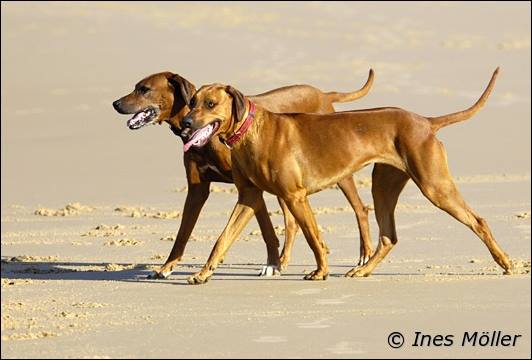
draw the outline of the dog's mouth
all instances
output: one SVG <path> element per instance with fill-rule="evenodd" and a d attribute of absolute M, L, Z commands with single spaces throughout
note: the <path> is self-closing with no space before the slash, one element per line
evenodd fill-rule
<path fill-rule="evenodd" d="M 193 132 L 190 136 L 186 141 L 184 145 L 184 152 L 187 152 L 192 146 L 200 148 L 207 144 L 216 131 L 220 125 L 220 121 L 213 121 L 205 126 Z M 183 137 L 186 131 L 184 130 L 181 136 Z"/>
<path fill-rule="evenodd" d="M 132 118 L 127 121 L 127 125 L 130 129 L 135 130 L 154 122 L 157 117 L 158 113 L 157 109 L 153 108 L 154 107 L 150 107 L 136 113 Z"/>

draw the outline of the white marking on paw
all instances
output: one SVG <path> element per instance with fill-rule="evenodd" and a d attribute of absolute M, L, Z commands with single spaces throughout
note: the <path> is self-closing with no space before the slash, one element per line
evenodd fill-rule
<path fill-rule="evenodd" d="M 153 271 L 150 275 L 149 278 L 154 279 L 167 279 L 172 273 L 172 271 L 160 272 Z"/>
<path fill-rule="evenodd" d="M 165 271 L 167 272 L 163 272 L 159 274 L 162 275 L 163 278 L 167 279 L 172 273 L 172 271 Z"/>
<path fill-rule="evenodd" d="M 355 267 L 355 268 L 360 267 L 368 263 L 368 262 L 370 258 L 371 257 L 368 256 L 359 258 L 359 260 L 356 266 Z"/>
<path fill-rule="evenodd" d="M 267 277 L 278 276 L 281 274 L 279 268 L 276 266 L 270 265 L 266 265 L 265 267 L 264 265 L 259 275 L 260 276 Z"/>

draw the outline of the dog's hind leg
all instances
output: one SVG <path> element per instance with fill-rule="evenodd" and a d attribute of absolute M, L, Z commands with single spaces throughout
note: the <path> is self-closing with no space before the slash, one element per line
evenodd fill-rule
<path fill-rule="evenodd" d="M 360 253 L 358 263 L 359 267 L 368 262 L 373 253 L 372 244 L 370 234 L 368 218 L 368 208 L 363 203 L 359 195 L 352 176 L 351 175 L 338 182 L 338 185 L 347 199 L 354 211 L 356 216 L 359 231 L 360 247 Z"/>
<path fill-rule="evenodd" d="M 281 270 L 285 270 L 287 267 L 290 260 L 291 256 L 292 249 L 296 234 L 299 228 L 298 224 L 287 206 L 285 201 L 278 197 L 278 200 L 282 210 L 284 216 L 285 232 L 285 240 L 281 255 Z"/>
<path fill-rule="evenodd" d="M 375 214 L 379 228 L 379 242 L 376 251 L 366 264 L 354 268 L 345 275 L 348 277 L 360 277 L 370 275 L 373 270 L 391 250 L 398 240 L 396 232 L 394 213 L 398 198 L 409 178 L 406 173 L 391 166 L 382 164 L 376 164 L 373 170 L 372 177 L 372 194 L 374 201 Z"/>
<path fill-rule="evenodd" d="M 412 157 L 409 161 L 412 166 L 412 178 L 416 183 L 423 193 L 433 204 L 449 214 L 472 230 L 482 241 L 487 247 L 496 263 L 503 268 L 505 274 L 510 274 L 512 266 L 507 254 L 502 249 L 495 240 L 486 221 L 474 212 L 466 203 L 459 192 L 453 180 L 447 165 L 446 155 L 443 146 L 438 140 L 434 139 L 434 141 L 426 142 L 425 146 L 418 151 L 420 155 Z M 426 154 L 432 155 L 427 158 Z"/>

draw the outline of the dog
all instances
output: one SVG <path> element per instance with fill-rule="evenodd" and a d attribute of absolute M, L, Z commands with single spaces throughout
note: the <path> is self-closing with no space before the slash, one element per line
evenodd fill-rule
<path fill-rule="evenodd" d="M 442 144 L 435 136 L 440 128 L 471 118 L 483 106 L 492 90 L 499 71 L 498 67 L 484 92 L 476 103 L 466 110 L 438 117 L 424 117 L 399 108 L 387 107 L 327 114 L 280 114 L 270 112 L 231 86 L 217 84 L 200 87 L 189 103 L 190 111 L 183 120 L 183 125 L 192 131 L 191 141 L 184 146 L 199 146 L 211 139 L 218 138 L 231 147 L 233 179 L 238 191 L 238 201 L 226 226 L 216 243 L 207 262 L 201 270 L 187 279 L 190 284 L 200 284 L 208 281 L 222 257 L 253 214 L 261 209 L 262 192 L 266 191 L 283 199 L 299 224 L 315 256 L 317 268 L 303 278 L 310 280 L 325 280 L 328 275 L 326 252 L 318 234 L 318 228 L 307 197 L 348 176 L 367 165 L 375 163 L 372 175 L 372 194 L 379 231 L 379 242 L 376 251 L 366 263 L 349 271 L 346 276 L 368 276 L 398 241 L 395 226 L 394 212 L 399 195 L 410 178 L 431 202 L 470 228 L 486 245 L 497 264 L 509 275 L 512 266 L 507 255 L 496 242 L 486 222 L 467 205 L 459 193 L 448 168 L 446 153 Z M 195 137 L 208 134 L 208 138 L 202 137 L 201 144 L 193 142 Z"/>
<path fill-rule="evenodd" d="M 166 121 L 174 133 L 182 138 L 184 142 L 188 142 L 188 129 L 182 128 L 181 121 L 189 110 L 188 103 L 196 89 L 192 83 L 179 75 L 169 72 L 164 72 L 148 76 L 136 84 L 132 92 L 113 102 L 114 109 L 121 114 L 135 114 L 126 122 L 129 128 L 135 130 L 150 124 L 161 124 Z M 181 259 L 200 212 L 209 195 L 210 182 L 218 182 L 233 183 L 230 150 L 218 140 L 214 139 L 204 146 L 195 146 L 184 154 L 184 164 L 186 171 L 188 189 L 180 227 L 170 254 L 165 263 L 160 269 L 149 275 L 149 278 L 166 278 L 171 274 L 174 267 Z M 330 113 L 334 112 L 333 103 L 353 101 L 366 95 L 373 84 L 374 72 L 370 70 L 368 78 L 364 86 L 356 91 L 347 93 L 335 92 L 324 93 L 317 88 L 307 85 L 297 85 L 284 87 L 250 97 L 256 103 L 274 112 L 293 112 Z M 263 237 L 267 239 L 268 261 L 271 267 L 265 267 L 261 274 L 276 273 L 278 268 L 285 269 L 289 262 L 292 246 L 298 228 L 297 223 L 284 202 L 279 200 L 284 215 L 285 229 L 285 242 L 280 261 L 277 254 L 278 241 L 265 206 L 256 215 Z M 362 203 L 351 175 L 338 180 L 338 185 L 346 197 L 355 212 L 358 224 L 360 237 L 360 250 L 359 265 L 366 263 L 373 252 L 369 230 L 368 217 L 368 208 Z"/>

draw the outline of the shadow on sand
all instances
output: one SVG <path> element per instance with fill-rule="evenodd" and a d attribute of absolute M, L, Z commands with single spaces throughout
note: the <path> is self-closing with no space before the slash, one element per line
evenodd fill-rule
<path fill-rule="evenodd" d="M 109 263 L 64 262 L 27 262 L 2 259 L 1 270 L 1 278 L 7 280 L 21 280 L 25 279 L 38 280 L 74 280 L 97 281 L 117 281 L 176 284 L 176 280 L 186 283 L 186 278 L 200 270 L 203 264 L 179 264 L 178 268 L 174 270 L 170 278 L 161 280 L 150 279 L 146 278 L 152 271 L 150 267 L 155 267 L 159 264 L 112 264 L 113 268 L 109 269 Z M 266 280 L 302 281 L 303 271 L 312 269 L 313 265 L 293 265 L 281 276 L 271 277 L 258 277 L 262 264 L 223 264 L 219 266 L 211 281 L 218 281 L 253 280 L 257 281 Z M 350 266 L 342 265 L 332 265 L 330 278 L 342 277 Z M 371 276 L 379 276 L 422 277 L 427 274 L 408 272 L 404 273 L 377 273 Z M 482 276 L 491 274 L 451 272 L 439 274 L 430 274 L 438 276 Z"/>

